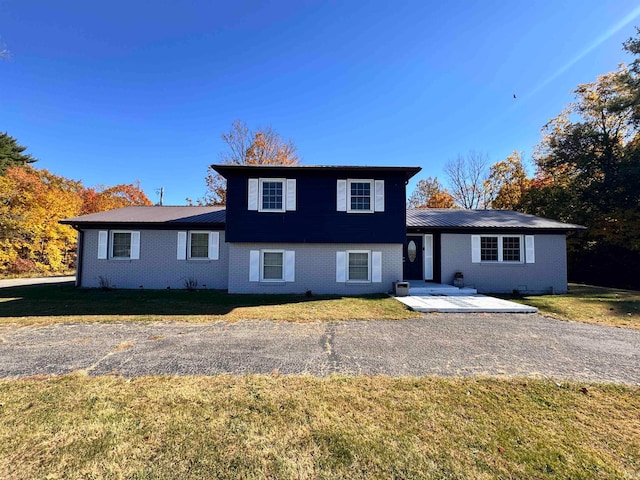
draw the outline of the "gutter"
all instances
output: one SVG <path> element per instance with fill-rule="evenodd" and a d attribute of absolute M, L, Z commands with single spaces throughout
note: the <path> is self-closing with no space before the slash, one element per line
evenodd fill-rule
<path fill-rule="evenodd" d="M 79 288 L 82 284 L 82 279 L 83 261 L 82 263 L 83 253 L 84 231 L 80 230 L 77 225 L 71 225 L 78 233 L 77 245 L 76 254 L 76 272 L 75 287 Z"/>

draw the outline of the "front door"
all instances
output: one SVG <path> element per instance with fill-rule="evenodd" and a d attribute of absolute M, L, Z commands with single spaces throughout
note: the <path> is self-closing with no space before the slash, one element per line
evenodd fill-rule
<path fill-rule="evenodd" d="M 404 247 L 404 259 L 403 270 L 404 280 L 423 280 L 423 235 L 411 235 L 407 237 Z"/>

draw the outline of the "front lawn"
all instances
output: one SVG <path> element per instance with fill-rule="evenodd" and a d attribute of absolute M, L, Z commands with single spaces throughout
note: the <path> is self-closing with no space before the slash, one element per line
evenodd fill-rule
<path fill-rule="evenodd" d="M 609 479 L 640 477 L 640 388 L 526 379 L 444 379 L 436 378 L 253 376 L 100 378 L 72 375 L 56 378 L 0 380 L 0 478 L 138 478 L 223 479 L 392 478 L 419 479 L 464 478 Z"/>
<path fill-rule="evenodd" d="M 287 295 L 230 295 L 223 292 L 211 290 L 192 291 L 180 290 L 121 290 L 77 289 L 68 285 L 37 285 L 0 289 L 0 324 L 48 324 L 66 322 L 168 321 L 205 322 L 222 320 L 235 321 L 246 319 L 302 322 L 365 319 L 381 319 L 396 320 L 421 317 L 419 313 L 408 310 L 403 304 L 385 295 L 373 295 L 354 297 Z"/>
<path fill-rule="evenodd" d="M 640 292 L 635 291 L 575 284 L 569 284 L 569 292 L 564 295 L 527 296 L 520 299 L 510 299 L 518 302 L 537 307 L 540 313 L 546 316 L 567 320 L 640 329 Z"/>

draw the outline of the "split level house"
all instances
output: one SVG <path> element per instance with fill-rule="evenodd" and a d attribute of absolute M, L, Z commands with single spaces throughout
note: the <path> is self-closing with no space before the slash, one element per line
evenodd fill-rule
<path fill-rule="evenodd" d="M 230 293 L 306 293 L 352 295 L 391 291 L 396 281 L 427 281 L 452 284 L 455 274 L 463 274 L 465 284 L 483 292 L 563 293 L 567 291 L 566 233 L 582 227 L 510 211 L 492 210 L 406 209 L 406 185 L 420 167 L 214 165 L 215 170 L 227 179 L 227 206 L 135 206 L 62 220 L 78 230 L 77 287 L 93 287 L 165 289 L 191 287 L 226 290 Z"/>

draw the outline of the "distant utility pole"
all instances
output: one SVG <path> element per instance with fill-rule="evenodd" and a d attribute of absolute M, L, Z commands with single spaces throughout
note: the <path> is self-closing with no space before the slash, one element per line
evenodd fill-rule
<path fill-rule="evenodd" d="M 156 190 L 156 193 L 159 193 L 159 197 L 160 196 L 158 205 L 161 206 L 163 205 L 164 191 L 164 187 L 162 187 L 158 190 Z"/>

